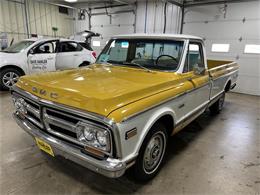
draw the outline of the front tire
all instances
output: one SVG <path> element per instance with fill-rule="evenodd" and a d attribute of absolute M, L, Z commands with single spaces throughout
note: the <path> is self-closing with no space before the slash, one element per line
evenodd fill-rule
<path fill-rule="evenodd" d="M 223 108 L 225 100 L 225 92 L 223 92 L 219 98 L 213 105 L 209 107 L 209 109 L 212 115 L 215 115 L 220 113 Z"/>
<path fill-rule="evenodd" d="M 2 70 L 1 69 L 0 76 L 0 86 L 1 90 L 9 90 L 12 86 L 16 85 L 15 84 L 18 80 L 21 75 L 22 77 L 22 73 L 18 70 L 14 68 L 7 68 Z"/>
<path fill-rule="evenodd" d="M 147 181 L 151 179 L 156 176 L 156 175 L 159 171 L 162 165 L 162 163 L 164 159 L 166 147 L 167 146 L 168 136 L 167 131 L 164 125 L 160 123 L 156 123 L 151 129 L 147 135 L 142 145 L 138 156 L 135 164 L 133 168 L 134 170 L 134 176 L 136 180 L 143 181 Z"/>

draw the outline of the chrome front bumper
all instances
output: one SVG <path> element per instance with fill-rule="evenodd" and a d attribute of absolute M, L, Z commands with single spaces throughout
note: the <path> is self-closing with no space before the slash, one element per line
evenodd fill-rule
<path fill-rule="evenodd" d="M 63 157 L 81 165 L 93 171 L 108 177 L 113 178 L 117 178 L 123 175 L 127 167 L 125 163 L 117 159 L 109 158 L 108 158 L 104 160 L 99 160 L 85 154 L 81 152 L 78 148 L 74 147 L 63 141 L 57 139 L 44 132 L 35 126 L 28 122 L 21 119 L 14 113 L 13 116 L 19 126 L 23 129 L 29 134 L 33 137 L 36 137 L 42 140 L 47 143 L 52 147 L 53 151 L 56 156 L 63 156 Z"/>

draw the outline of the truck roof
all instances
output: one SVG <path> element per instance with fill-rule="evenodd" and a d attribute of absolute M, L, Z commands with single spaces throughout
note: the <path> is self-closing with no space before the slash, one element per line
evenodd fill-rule
<path fill-rule="evenodd" d="M 114 38 L 126 38 L 130 39 L 133 38 L 137 39 L 135 38 L 147 39 L 151 38 L 162 39 L 195 39 L 204 40 L 200 37 L 190 35 L 178 34 L 147 34 L 143 33 L 141 34 L 132 34 L 118 35 L 111 37 Z"/>

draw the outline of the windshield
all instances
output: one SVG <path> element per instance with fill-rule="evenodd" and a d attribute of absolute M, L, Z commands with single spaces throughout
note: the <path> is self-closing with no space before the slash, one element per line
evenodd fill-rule
<path fill-rule="evenodd" d="M 27 48 L 32 44 L 35 42 L 33 41 L 23 41 L 16 43 L 9 47 L 4 50 L 3 51 L 3 52 L 10 53 L 16 53 L 21 52 L 25 50 Z"/>
<path fill-rule="evenodd" d="M 109 63 L 117 65 L 130 66 L 134 66 L 138 68 L 151 69 L 167 71 L 176 71 L 179 65 L 181 58 L 183 50 L 183 46 L 184 42 L 182 41 L 168 40 L 160 40 L 144 39 L 140 40 L 136 39 L 128 39 L 130 40 L 122 39 L 112 39 L 106 46 L 102 52 L 97 59 L 97 63 Z"/>

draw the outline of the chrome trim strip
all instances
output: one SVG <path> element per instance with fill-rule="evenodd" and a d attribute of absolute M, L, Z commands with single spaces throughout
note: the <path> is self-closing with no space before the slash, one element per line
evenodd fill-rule
<path fill-rule="evenodd" d="M 210 82 L 208 82 L 196 88 L 194 88 L 183 93 L 179 94 L 175 96 L 160 102 L 160 103 L 154 105 L 146 108 L 146 109 L 143 110 L 134 114 L 124 118 L 122 121 L 122 123 L 125 122 L 126 122 L 126 121 L 138 116 L 138 115 L 142 114 L 147 111 L 162 105 L 168 102 L 181 97 L 194 91 L 202 88 L 210 84 Z"/>
<path fill-rule="evenodd" d="M 229 76 L 239 71 L 238 68 L 237 70 L 230 72 L 226 74 L 220 76 L 216 78 L 213 78 L 212 74 L 211 76 L 211 72 L 210 75 L 211 79 L 214 81 L 215 81 L 221 78 Z"/>
<path fill-rule="evenodd" d="M 76 133 L 74 129 L 75 125 L 73 125 L 73 123 L 68 122 L 64 120 L 54 117 L 47 115 L 49 114 L 44 114 L 43 117 L 44 121 L 45 119 L 44 123 L 53 124 L 56 126 L 57 126 L 63 129 L 67 130 L 71 132 Z"/>

